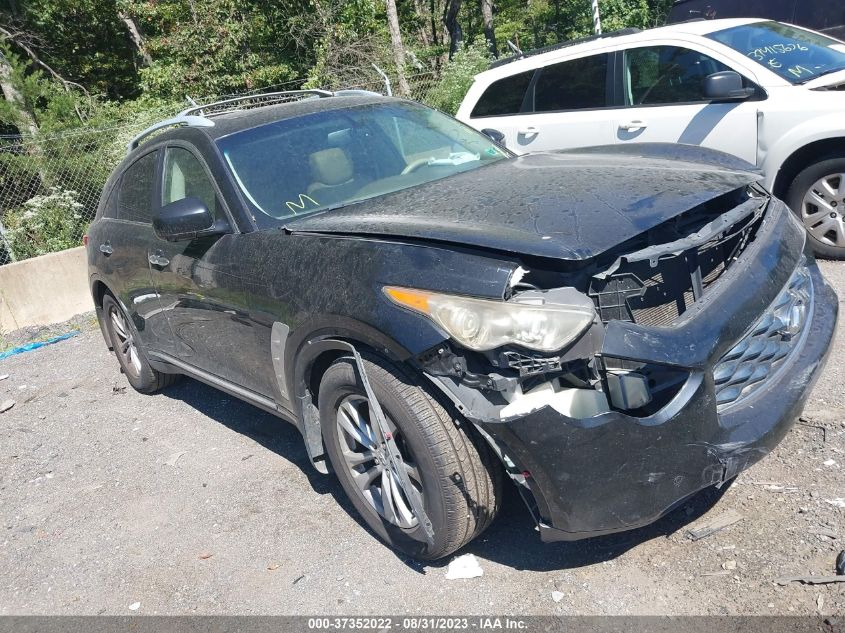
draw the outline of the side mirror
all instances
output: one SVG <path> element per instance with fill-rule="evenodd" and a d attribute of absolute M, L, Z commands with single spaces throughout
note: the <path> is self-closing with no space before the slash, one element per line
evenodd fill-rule
<path fill-rule="evenodd" d="M 734 71 L 721 71 L 706 76 L 703 81 L 703 91 L 704 97 L 710 100 L 744 100 L 754 95 L 756 91 L 755 88 L 743 86 L 743 79 L 741 75 Z"/>
<path fill-rule="evenodd" d="M 224 221 L 215 222 L 213 214 L 202 201 L 194 197 L 187 197 L 180 200 L 167 204 L 160 209 L 158 216 L 153 221 L 153 227 L 157 236 L 168 241 L 178 241 L 194 239 L 198 237 L 221 234 L 229 231 L 228 223 Z"/>
<path fill-rule="evenodd" d="M 481 132 L 495 142 L 503 146 L 505 142 L 505 135 L 501 131 L 491 128 L 485 128 L 481 130 Z"/>

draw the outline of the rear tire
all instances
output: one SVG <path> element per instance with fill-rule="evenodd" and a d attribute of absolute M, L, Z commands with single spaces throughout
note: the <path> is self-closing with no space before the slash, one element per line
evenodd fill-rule
<path fill-rule="evenodd" d="M 817 256 L 830 259 L 845 259 L 845 157 L 831 157 L 810 165 L 797 175 L 787 192 L 786 201 L 788 205 L 803 223 L 807 233 L 808 240 Z"/>
<path fill-rule="evenodd" d="M 367 448 L 378 445 L 377 435 L 371 435 L 375 422 L 370 420 L 368 402 L 359 382 L 353 358 L 341 358 L 328 368 L 322 378 L 319 393 L 319 409 L 327 454 L 345 492 L 369 527 L 390 546 L 416 558 L 432 560 L 446 556 L 464 546 L 487 528 L 499 510 L 502 484 L 502 466 L 469 422 L 450 412 L 428 393 L 414 374 L 399 366 L 374 356 L 365 356 L 365 370 L 407 466 L 410 481 L 422 494 L 423 507 L 434 528 L 434 544 L 428 546 L 423 529 L 409 508 L 404 495 L 391 484 L 390 472 L 373 459 L 365 459 L 374 453 Z M 340 418 L 357 426 L 344 426 Z"/>
<path fill-rule="evenodd" d="M 177 374 L 169 374 L 158 371 L 151 367 L 146 353 L 138 337 L 136 329 L 121 307 L 111 295 L 106 294 L 103 299 L 102 312 L 109 338 L 121 368 L 131 386 L 140 393 L 150 394 L 177 382 L 181 376 Z"/>

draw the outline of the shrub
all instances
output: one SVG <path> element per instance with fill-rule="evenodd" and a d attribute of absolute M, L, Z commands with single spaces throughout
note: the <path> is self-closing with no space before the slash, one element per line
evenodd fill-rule
<path fill-rule="evenodd" d="M 75 247 L 80 245 L 87 223 L 80 212 L 84 206 L 76 200 L 78 194 L 74 191 L 51 187 L 48 194 L 36 196 L 25 202 L 19 207 L 8 212 L 4 219 L 7 230 L 7 237 L 14 255 L 19 260 Z"/>
<path fill-rule="evenodd" d="M 455 114 L 473 81 L 474 76 L 488 68 L 491 58 L 486 43 L 482 41 L 463 46 L 456 52 L 452 59 L 445 67 L 439 81 L 429 92 L 425 100 L 427 104 L 451 114 Z"/>

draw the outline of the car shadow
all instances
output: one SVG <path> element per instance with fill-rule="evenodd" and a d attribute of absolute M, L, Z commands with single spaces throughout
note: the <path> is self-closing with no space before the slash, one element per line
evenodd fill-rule
<path fill-rule="evenodd" d="M 689 499 L 679 507 L 649 526 L 616 534 L 576 541 L 545 544 L 541 542 L 533 521 L 514 485 L 508 482 L 504 485 L 504 496 L 500 514 L 486 532 L 454 555 L 471 553 L 480 558 L 520 570 L 545 571 L 572 569 L 611 560 L 644 542 L 673 534 L 701 517 L 719 501 L 729 486 L 705 489 Z M 293 425 L 254 406 L 198 381 L 188 378 L 162 391 L 160 395 L 182 401 L 208 417 L 249 438 L 300 468 L 317 494 L 329 494 L 374 540 L 379 538 L 358 514 L 335 477 L 320 474 L 311 465 L 300 433 Z M 418 561 L 396 553 L 397 557 L 410 569 L 421 574 L 446 566 L 453 556 L 439 561 Z"/>
<path fill-rule="evenodd" d="M 524 505 L 514 485 L 505 485 L 505 499 L 499 517 L 481 537 L 467 546 L 461 553 L 472 553 L 481 558 L 520 570 L 541 571 L 565 570 L 587 566 L 614 559 L 640 544 L 658 538 L 664 538 L 683 529 L 700 518 L 720 500 L 730 486 L 730 482 L 719 489 L 712 487 L 703 490 L 691 497 L 675 509 L 648 526 L 614 534 L 567 542 L 545 543 L 541 541 L 533 520 Z"/>
<path fill-rule="evenodd" d="M 253 440 L 262 446 L 290 462 L 302 470 L 315 492 L 319 494 L 332 494 L 338 497 L 344 495 L 342 490 L 334 477 L 327 477 L 317 472 L 311 464 L 300 432 L 294 425 L 257 407 L 196 380 L 186 377 L 177 384 L 162 391 L 160 395 L 184 402 L 204 415 L 236 432 Z M 348 509 L 353 509 L 350 503 Z"/>

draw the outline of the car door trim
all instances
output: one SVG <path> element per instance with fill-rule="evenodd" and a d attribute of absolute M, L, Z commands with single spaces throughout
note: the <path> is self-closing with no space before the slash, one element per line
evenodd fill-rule
<path fill-rule="evenodd" d="M 198 368 L 184 361 L 163 352 L 149 352 L 152 367 L 157 369 L 171 372 L 174 367 L 184 374 L 236 397 L 290 422 L 296 424 L 295 420 L 291 414 L 279 406 L 275 401 L 225 379 Z"/>

